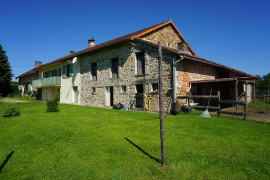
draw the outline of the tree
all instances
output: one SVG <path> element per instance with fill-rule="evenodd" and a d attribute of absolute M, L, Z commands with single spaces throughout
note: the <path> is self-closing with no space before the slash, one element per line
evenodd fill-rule
<path fill-rule="evenodd" d="M 256 79 L 256 90 L 261 91 L 269 91 L 270 85 L 270 73 L 266 74 L 268 75 L 261 76 L 257 75 L 258 79 Z"/>
<path fill-rule="evenodd" d="M 2 96 L 7 96 L 11 89 L 10 82 L 13 75 L 12 76 L 12 71 L 10 65 L 8 61 L 8 57 L 5 55 L 6 51 L 4 51 L 2 46 L 0 43 L 0 96 L 2 93 Z"/>

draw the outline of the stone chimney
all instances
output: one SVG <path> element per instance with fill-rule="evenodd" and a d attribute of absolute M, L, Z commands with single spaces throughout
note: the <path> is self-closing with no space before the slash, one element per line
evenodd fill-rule
<path fill-rule="evenodd" d="M 91 40 L 90 38 L 88 41 L 88 48 L 94 47 L 95 45 L 95 41 L 93 36 Z"/>
<path fill-rule="evenodd" d="M 181 42 L 177 44 L 179 46 L 177 48 L 179 52 L 184 53 L 189 53 L 188 46 L 185 42 Z"/>
<path fill-rule="evenodd" d="M 35 61 L 35 68 L 36 68 L 42 65 L 42 62 L 38 61 Z"/>
<path fill-rule="evenodd" d="M 74 52 L 75 51 L 70 51 L 70 54 L 73 54 Z"/>

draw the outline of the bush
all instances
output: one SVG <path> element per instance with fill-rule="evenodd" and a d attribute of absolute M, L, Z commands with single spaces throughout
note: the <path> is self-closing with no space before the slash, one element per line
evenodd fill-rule
<path fill-rule="evenodd" d="M 10 117 L 19 116 L 20 114 L 20 112 L 18 108 L 17 107 L 13 107 L 11 106 L 7 108 L 6 108 L 3 113 L 2 116 L 5 117 Z"/>
<path fill-rule="evenodd" d="M 58 100 L 55 98 L 51 100 L 47 100 L 47 112 L 58 112 L 59 111 L 58 108 Z"/>

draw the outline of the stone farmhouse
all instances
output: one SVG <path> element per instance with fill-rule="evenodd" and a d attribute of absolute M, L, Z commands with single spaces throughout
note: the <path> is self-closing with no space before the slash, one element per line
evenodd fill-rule
<path fill-rule="evenodd" d="M 94 39 L 88 40 L 88 48 L 77 52 L 71 51 L 69 55 L 60 58 L 45 64 L 36 61 L 35 68 L 19 76 L 19 88 L 22 94 L 36 93 L 39 100 L 45 100 L 53 98 L 57 93 L 60 94 L 60 102 L 65 103 L 85 105 L 101 107 L 107 107 L 119 103 L 129 106 L 131 100 L 135 100 L 135 107 L 154 111 L 158 111 L 158 94 L 159 90 L 158 79 L 158 42 L 162 42 L 163 56 L 163 83 L 164 111 L 169 112 L 178 95 L 196 94 L 200 95 L 209 94 L 211 90 L 214 95 L 219 91 L 221 92 L 221 99 L 240 99 L 244 91 L 247 92 L 248 101 L 252 101 L 252 90 L 255 86 L 254 80 L 256 77 L 247 73 L 204 59 L 197 56 L 180 32 L 171 20 L 161 23 L 109 41 L 96 45 Z M 201 100 L 201 104 L 206 103 Z"/>

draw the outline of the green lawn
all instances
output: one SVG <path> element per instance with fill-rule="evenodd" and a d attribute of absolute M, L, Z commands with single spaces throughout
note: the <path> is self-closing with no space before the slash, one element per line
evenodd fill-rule
<path fill-rule="evenodd" d="M 160 149 L 159 118 L 158 114 L 154 114 L 139 112 L 121 111 L 89 107 L 60 104 L 58 113 L 46 113 L 46 102 L 27 102 L 14 104 L 21 110 L 21 116 L 12 118 L 0 118 L 0 179 L 116 179 L 120 177 L 124 179 L 253 179 L 270 179 L 270 124 L 253 121 L 245 121 L 236 119 L 214 116 L 210 119 L 199 118 L 200 112 L 196 112 L 190 115 L 180 115 L 176 117 L 165 117 L 165 124 L 166 148 L 168 167 L 162 168 L 160 162 Z M 9 104 L 0 102 L 0 111 Z"/>
<path fill-rule="evenodd" d="M 261 100 L 257 100 L 256 103 L 256 105 L 253 105 L 253 103 L 251 103 L 247 106 L 250 108 L 257 108 L 270 109 L 270 104 L 269 103 L 265 103 L 265 102 Z"/>

